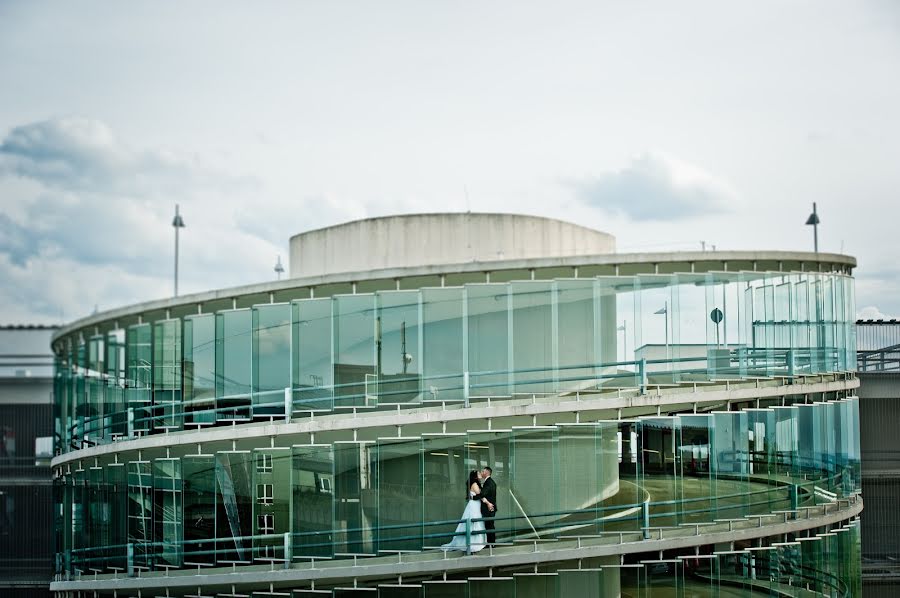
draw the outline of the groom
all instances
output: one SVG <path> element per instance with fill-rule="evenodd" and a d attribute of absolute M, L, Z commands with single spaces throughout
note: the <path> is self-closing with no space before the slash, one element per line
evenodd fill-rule
<path fill-rule="evenodd" d="M 496 513 L 496 498 L 497 486 L 495 482 L 491 479 L 492 469 L 486 466 L 482 469 L 481 510 L 482 517 L 486 518 L 484 522 L 487 534 L 487 544 L 492 545 L 496 542 L 495 527 L 493 519 Z"/>

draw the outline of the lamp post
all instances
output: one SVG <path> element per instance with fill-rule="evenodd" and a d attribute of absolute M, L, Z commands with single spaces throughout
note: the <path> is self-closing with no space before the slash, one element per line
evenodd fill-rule
<path fill-rule="evenodd" d="M 623 362 L 628 361 L 627 358 L 627 320 L 623 320 L 622 326 L 617 327 L 617 331 L 621 331 L 623 334 L 623 353 L 622 360 Z"/>
<path fill-rule="evenodd" d="M 185 227 L 184 221 L 179 212 L 179 205 L 176 204 L 175 216 L 172 222 L 172 225 L 175 230 L 175 242 L 174 265 L 174 296 L 178 297 L 178 279 L 179 257 L 179 229 Z"/>
<path fill-rule="evenodd" d="M 804 224 L 813 226 L 814 234 L 814 249 L 815 253 L 818 253 L 818 244 L 817 227 L 820 222 L 817 212 L 816 204 L 817 203 L 813 202 L 813 210 Z"/>
<path fill-rule="evenodd" d="M 669 336 L 668 313 L 668 304 L 667 299 L 664 304 L 664 307 L 654 312 L 654 315 L 665 315 L 665 337 L 666 359 L 668 360 L 670 359 L 669 350 Z"/>

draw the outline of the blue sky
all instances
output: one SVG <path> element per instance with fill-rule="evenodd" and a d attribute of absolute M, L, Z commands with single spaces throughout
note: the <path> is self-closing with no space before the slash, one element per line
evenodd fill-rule
<path fill-rule="evenodd" d="M 171 293 L 172 215 L 177 201 L 188 224 L 182 235 L 182 293 L 268 280 L 278 253 L 286 260 L 289 235 L 352 218 L 423 210 L 515 211 L 567 219 L 616 234 L 620 250 L 699 249 L 701 240 L 723 249 L 810 249 L 812 232 L 803 225 L 814 200 L 820 205 L 820 249 L 858 256 L 857 304 L 862 316 L 900 316 L 897 222 L 900 187 L 900 5 L 891 0 L 796 2 L 401 2 L 189 3 L 0 2 L 0 323 L 55 322 Z"/>

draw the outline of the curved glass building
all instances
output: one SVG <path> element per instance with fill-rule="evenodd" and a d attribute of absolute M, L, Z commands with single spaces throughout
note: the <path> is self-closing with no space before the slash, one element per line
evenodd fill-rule
<path fill-rule="evenodd" d="M 611 235 L 555 220 L 502 214 L 428 214 L 364 220 L 298 235 L 291 240 L 291 276 L 288 280 L 155 301 L 93 315 L 61 329 L 54 337 L 57 453 L 53 461 L 56 499 L 56 578 L 51 588 L 62 596 L 653 596 L 859 596 L 859 440 L 852 270 L 856 260 L 843 255 L 782 252 L 615 253 Z M 494 544 L 479 551 L 478 519 L 463 519 L 469 471 L 490 467 L 497 486 Z M 442 551 L 456 535 L 468 550 Z"/>

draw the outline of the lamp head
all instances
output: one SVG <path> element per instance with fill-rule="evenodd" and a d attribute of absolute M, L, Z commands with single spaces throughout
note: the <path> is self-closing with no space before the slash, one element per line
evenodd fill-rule
<path fill-rule="evenodd" d="M 184 221 L 179 212 L 179 207 L 176 203 L 176 210 L 175 215 L 172 222 L 172 226 L 177 229 L 178 228 L 184 228 L 185 226 Z"/>

